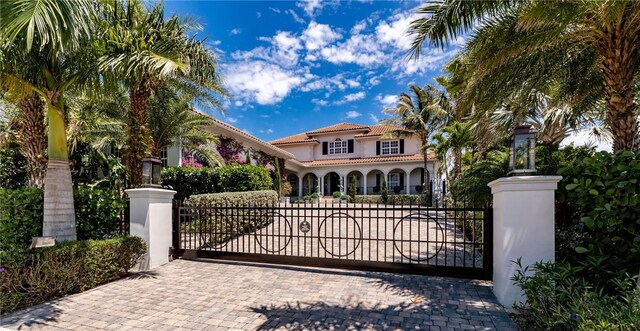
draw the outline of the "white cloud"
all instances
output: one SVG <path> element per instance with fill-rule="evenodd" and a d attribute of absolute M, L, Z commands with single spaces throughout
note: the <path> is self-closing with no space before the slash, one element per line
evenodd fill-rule
<path fill-rule="evenodd" d="M 398 97 L 397 95 L 390 94 L 384 95 L 378 94 L 375 99 L 380 102 L 381 105 L 386 108 L 387 107 L 391 106 L 396 103 L 397 103 Z"/>
<path fill-rule="evenodd" d="M 358 34 L 362 31 L 367 27 L 367 25 L 366 21 L 363 20 L 354 25 L 351 30 L 351 34 Z"/>
<path fill-rule="evenodd" d="M 239 101 L 235 101 L 234 105 L 237 107 L 241 107 L 243 104 L 243 102 L 238 100 Z"/>
<path fill-rule="evenodd" d="M 384 52 L 380 49 L 377 41 L 373 35 L 356 34 L 351 36 L 349 39 L 342 43 L 325 47 L 320 51 L 320 55 L 326 60 L 335 64 L 346 64 L 351 63 L 366 67 L 386 63 L 387 57 Z"/>
<path fill-rule="evenodd" d="M 280 13 L 281 12 L 280 9 L 271 7 L 269 7 L 270 10 L 276 13 Z"/>
<path fill-rule="evenodd" d="M 229 123 L 234 124 L 232 123 L 237 123 L 238 120 L 236 118 L 230 117 L 226 117 L 226 121 Z"/>
<path fill-rule="evenodd" d="M 371 120 L 375 123 L 378 123 L 380 121 L 379 117 L 372 113 L 369 113 L 369 116 Z"/>
<path fill-rule="evenodd" d="M 345 95 L 339 100 L 334 102 L 334 104 L 339 105 L 345 104 L 351 102 L 361 100 L 365 98 L 366 93 L 361 91 L 359 92 L 353 93 Z"/>
<path fill-rule="evenodd" d="M 342 35 L 335 31 L 331 29 L 329 25 L 324 24 L 320 24 L 314 21 L 311 21 L 308 26 L 302 34 L 301 38 L 305 43 L 306 48 L 311 51 L 319 49 L 327 45 L 336 40 L 342 38 Z"/>
<path fill-rule="evenodd" d="M 292 16 L 295 22 L 302 24 L 306 23 L 306 21 L 302 18 L 292 9 L 289 9 L 284 12 Z"/>
<path fill-rule="evenodd" d="M 276 64 L 269 63 L 259 60 L 253 61 L 246 61 L 229 65 L 225 68 L 226 76 L 226 84 L 231 92 L 247 100 L 253 100 L 262 105 L 270 105 L 278 103 L 291 93 L 293 89 L 303 84 L 306 80 L 304 72 L 282 68 Z"/>
<path fill-rule="evenodd" d="M 318 12 L 322 9 L 324 5 L 321 0 L 308 0 L 304 1 L 301 1 L 296 3 L 296 7 L 297 6 L 303 9 L 306 14 L 306 15 L 311 17 L 314 16 L 316 11 L 318 11 Z"/>
<path fill-rule="evenodd" d="M 230 31 L 230 35 L 238 35 L 242 33 L 242 29 L 240 28 L 235 28 Z"/>
<path fill-rule="evenodd" d="M 270 134 L 274 132 L 274 130 L 270 129 L 266 129 L 268 130 L 259 130 L 259 132 L 265 134 L 263 133 Z"/>
<path fill-rule="evenodd" d="M 315 98 L 310 101 L 318 106 L 324 106 L 328 105 L 328 101 L 320 99 Z"/>
<path fill-rule="evenodd" d="M 349 111 L 346 113 L 346 117 L 349 118 L 356 118 L 361 116 L 362 114 L 356 111 L 355 111 L 351 110 L 353 111 Z"/>
<path fill-rule="evenodd" d="M 375 77 L 371 77 L 368 81 L 368 84 L 372 86 L 376 86 L 376 85 L 380 84 L 380 80 L 378 76 L 373 76 Z"/>
<path fill-rule="evenodd" d="M 412 38 L 408 37 L 406 33 L 410 23 L 420 16 L 417 15 L 410 12 L 408 13 L 399 13 L 391 17 L 390 22 L 384 21 L 380 22 L 376 28 L 376 36 L 381 42 L 389 44 L 399 50 L 406 51 L 411 48 L 411 42 Z"/>
<path fill-rule="evenodd" d="M 300 56 L 299 51 L 303 48 L 299 37 L 295 36 L 290 31 L 279 31 L 272 37 L 261 37 L 257 39 L 270 43 L 268 46 L 260 46 L 248 51 L 237 51 L 232 54 L 232 59 L 239 60 L 260 59 L 279 64 L 283 66 L 292 67 L 297 65 Z"/>

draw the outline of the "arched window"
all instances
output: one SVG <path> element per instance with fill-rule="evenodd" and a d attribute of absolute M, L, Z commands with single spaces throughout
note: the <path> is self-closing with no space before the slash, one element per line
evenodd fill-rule
<path fill-rule="evenodd" d="M 348 148 L 347 141 L 343 141 L 339 138 L 338 138 L 333 142 L 329 142 L 328 151 L 330 155 L 341 154 L 347 154 L 348 152 Z"/>

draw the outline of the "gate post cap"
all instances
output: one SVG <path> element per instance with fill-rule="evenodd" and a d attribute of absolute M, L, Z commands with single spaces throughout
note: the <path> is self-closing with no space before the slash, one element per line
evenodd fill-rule
<path fill-rule="evenodd" d="M 177 192 L 178 191 L 156 188 L 135 188 L 133 189 L 126 189 L 125 192 L 129 198 L 167 198 L 172 199 Z"/>
<path fill-rule="evenodd" d="M 550 190 L 552 191 L 557 189 L 557 184 L 562 178 L 562 176 L 515 176 L 511 177 L 505 177 L 499 178 L 487 184 L 491 189 L 492 194 L 504 191 L 546 191 Z"/>

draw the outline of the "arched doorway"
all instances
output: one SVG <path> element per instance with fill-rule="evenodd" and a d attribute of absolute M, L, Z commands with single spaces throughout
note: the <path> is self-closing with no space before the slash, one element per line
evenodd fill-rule
<path fill-rule="evenodd" d="M 353 179 L 355 179 L 356 193 L 358 195 L 362 195 L 364 191 L 363 185 L 364 183 L 364 179 L 363 174 L 359 171 L 355 170 L 357 171 L 351 171 L 347 176 L 345 185 L 347 185 L 345 189 L 348 195 L 350 193 L 351 185 Z"/>
<path fill-rule="evenodd" d="M 288 195 L 294 197 L 299 196 L 300 192 L 299 191 L 299 180 L 297 175 L 292 173 L 291 173 L 287 175 L 286 179 L 289 184 L 290 184 L 291 188 L 291 193 Z"/>
<path fill-rule="evenodd" d="M 304 196 L 312 194 L 317 192 L 318 184 L 318 178 L 315 174 L 311 173 L 307 173 L 307 174 L 303 176 L 302 187 L 302 195 Z"/>
<path fill-rule="evenodd" d="M 406 188 L 408 179 L 405 171 L 401 169 L 393 169 L 388 173 L 387 178 L 387 183 L 389 194 L 408 194 Z"/>
<path fill-rule="evenodd" d="M 410 194 L 419 194 L 423 193 L 428 192 L 430 185 L 430 179 L 425 183 L 424 176 L 425 175 L 423 167 L 418 167 L 411 171 L 409 176 L 411 185 L 410 188 Z M 427 170 L 427 176 L 430 178 L 430 175 Z"/>
<path fill-rule="evenodd" d="M 340 177 L 336 172 L 331 172 L 327 174 L 326 174 L 324 178 L 324 195 L 326 196 L 330 196 L 335 192 L 340 191 L 340 186 L 341 182 Z"/>
<path fill-rule="evenodd" d="M 381 171 L 376 169 L 371 171 L 367 173 L 367 186 L 365 189 L 365 194 L 370 195 L 377 195 L 381 194 L 381 189 L 384 177 L 384 173 Z"/>

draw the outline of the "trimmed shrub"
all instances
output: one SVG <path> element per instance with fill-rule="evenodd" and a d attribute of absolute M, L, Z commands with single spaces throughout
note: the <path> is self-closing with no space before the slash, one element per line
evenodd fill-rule
<path fill-rule="evenodd" d="M 268 171 L 263 167 L 245 164 L 246 165 L 232 165 L 223 167 L 218 169 L 218 172 L 220 180 L 220 188 L 222 192 L 236 192 L 269 190 L 274 186 Z"/>
<path fill-rule="evenodd" d="M 161 175 L 162 183 L 165 186 L 170 186 L 177 191 L 175 198 L 179 200 L 183 200 L 195 194 L 215 193 L 220 191 L 220 179 L 217 169 L 208 167 L 198 168 L 176 167 L 163 168 Z"/>
<path fill-rule="evenodd" d="M 43 219 L 43 190 L 35 188 L 26 187 L 16 190 L 0 190 L 0 250 L 24 249 L 29 247 L 33 237 L 42 235 Z M 117 235 L 119 232 L 120 222 L 119 218 L 126 205 L 126 198 L 122 197 L 117 190 L 93 188 L 76 188 L 74 192 L 74 205 L 76 216 L 76 227 L 79 240 L 96 239 Z"/>
<path fill-rule="evenodd" d="M 273 222 L 273 215 L 268 212 L 278 204 L 279 197 L 277 192 L 271 190 L 267 191 L 233 192 L 194 195 L 185 201 L 186 206 L 197 207 L 191 210 L 193 217 L 182 222 L 183 231 L 195 233 L 191 236 L 196 237 L 201 228 L 212 235 L 200 240 L 199 245 L 206 246 L 213 246 L 230 240 L 240 235 L 253 232 Z M 236 207 L 250 206 L 256 208 L 238 208 Z"/>
<path fill-rule="evenodd" d="M 112 190 L 93 188 L 79 188 L 74 191 L 74 202 L 76 217 L 77 236 L 78 240 L 97 239 L 105 238 L 118 235 L 120 230 L 120 220 L 121 214 L 126 206 L 126 198 L 121 195 L 117 190 Z"/>
<path fill-rule="evenodd" d="M 0 251 L 29 248 L 32 237 L 39 236 L 42 234 L 43 219 L 43 191 L 36 188 L 25 187 L 25 188 L 13 190 L 0 190 Z"/>
<path fill-rule="evenodd" d="M 131 268 L 135 266 L 146 250 L 146 245 L 142 239 L 135 237 L 122 237 L 113 239 L 64 242 L 52 247 L 24 251 L 0 252 L 0 258 L 4 271 L 0 273 L 0 311 L 4 314 L 23 307 L 30 306 L 70 294 L 84 291 L 106 282 L 125 276 Z"/>
<path fill-rule="evenodd" d="M 387 199 L 388 199 L 387 204 L 392 205 L 424 205 L 426 201 L 424 199 L 424 195 L 389 195 Z M 359 203 L 383 204 L 383 200 L 381 195 L 357 195 L 354 202 Z"/>
<path fill-rule="evenodd" d="M 194 195 L 185 201 L 185 205 L 196 206 L 241 206 L 245 205 L 250 206 L 275 206 L 278 202 L 278 193 L 272 190 L 262 190 L 264 191 L 231 192 L 204 194 Z"/>
<path fill-rule="evenodd" d="M 342 197 L 342 193 L 340 191 L 336 191 L 332 193 L 332 197 L 336 199 L 338 199 Z"/>

